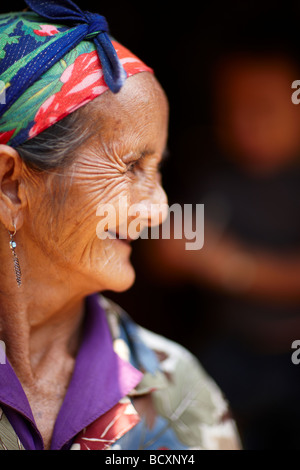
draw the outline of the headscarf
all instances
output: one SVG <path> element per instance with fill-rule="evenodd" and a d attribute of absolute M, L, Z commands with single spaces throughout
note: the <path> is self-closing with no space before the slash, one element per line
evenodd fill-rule
<path fill-rule="evenodd" d="M 121 89 L 127 77 L 143 71 L 154 72 L 128 50 L 108 35 L 108 26 L 104 16 L 83 11 L 70 0 L 25 0 L 33 11 L 11 13 L 0 15 L 0 144 L 6 144 L 15 147 L 34 137 L 40 133 L 109 89 L 116 94 Z"/>

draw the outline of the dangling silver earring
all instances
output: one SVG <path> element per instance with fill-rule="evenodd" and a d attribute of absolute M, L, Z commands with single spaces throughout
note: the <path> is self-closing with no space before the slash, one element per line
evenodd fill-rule
<path fill-rule="evenodd" d="M 21 278 L 21 271 L 18 257 L 15 250 L 17 246 L 17 244 L 14 239 L 14 237 L 16 234 L 16 228 L 14 223 L 14 232 L 10 232 L 9 230 L 10 241 L 9 243 L 13 256 L 14 268 L 15 272 L 16 280 L 18 287 L 20 287 L 22 283 Z"/>

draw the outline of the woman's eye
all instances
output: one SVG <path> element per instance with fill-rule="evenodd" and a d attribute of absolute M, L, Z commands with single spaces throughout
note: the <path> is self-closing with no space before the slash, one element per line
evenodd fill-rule
<path fill-rule="evenodd" d="M 127 169 L 127 171 L 129 171 L 133 172 L 138 163 L 138 159 L 137 161 L 131 162 L 132 163 L 128 164 Z"/>
<path fill-rule="evenodd" d="M 144 157 L 142 154 L 138 159 L 131 162 L 127 165 L 127 171 L 129 171 L 134 172 L 137 167 L 142 166 L 141 164 L 144 159 Z"/>
<path fill-rule="evenodd" d="M 127 164 L 127 171 L 130 171 L 134 173 L 137 168 L 141 169 L 141 170 L 149 166 L 149 162 L 147 159 L 147 155 L 146 153 L 142 153 L 139 158 Z M 143 163 L 146 162 L 147 160 L 147 163 Z"/>

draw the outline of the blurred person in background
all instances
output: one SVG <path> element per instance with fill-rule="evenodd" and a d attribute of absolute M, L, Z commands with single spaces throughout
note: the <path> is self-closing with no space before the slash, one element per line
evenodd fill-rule
<path fill-rule="evenodd" d="M 197 341 L 197 329 L 190 332 L 190 340 L 202 362 L 223 389 L 231 404 L 241 432 L 245 448 L 251 449 L 268 448 L 300 448 L 300 434 L 298 429 L 300 380 L 299 371 L 291 360 L 291 343 L 300 337 L 300 108 L 293 104 L 291 84 L 300 76 L 298 64 L 285 52 L 271 50 L 260 45 L 257 49 L 242 49 L 225 53 L 214 64 L 212 78 L 212 105 L 213 127 L 217 149 L 209 171 L 201 174 L 201 162 L 209 156 L 201 154 L 201 148 L 194 155 L 194 160 L 199 159 L 199 171 L 190 172 L 188 182 L 192 200 L 205 205 L 205 244 L 200 251 L 185 250 L 185 240 L 167 240 L 151 241 L 152 247 L 148 261 L 160 259 L 159 271 L 161 276 L 178 285 L 187 282 L 199 287 L 198 305 L 186 304 L 187 311 L 203 309 L 202 289 L 210 293 L 209 308 L 212 313 L 213 334 L 207 342 Z M 199 148 L 199 136 L 194 135 L 190 147 Z M 203 324 L 199 321 L 199 335 Z"/>

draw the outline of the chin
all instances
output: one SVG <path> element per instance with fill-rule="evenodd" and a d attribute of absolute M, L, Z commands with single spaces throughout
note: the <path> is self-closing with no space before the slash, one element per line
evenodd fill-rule
<path fill-rule="evenodd" d="M 132 247 L 127 243 L 118 240 L 114 240 L 106 244 L 105 245 L 105 249 L 102 248 L 101 253 L 97 257 L 93 259 L 93 265 L 88 267 L 89 273 L 86 273 L 89 280 L 89 285 L 93 284 L 96 288 L 94 290 L 99 292 L 109 290 L 109 291 L 122 292 L 130 288 L 134 284 L 135 278 L 135 271 L 130 260 L 130 256 Z"/>
<path fill-rule="evenodd" d="M 113 269 L 113 267 L 111 264 L 111 269 L 105 273 L 101 273 L 97 272 L 97 279 L 94 280 L 97 282 L 97 291 L 104 291 L 123 292 L 131 288 L 135 281 L 135 271 L 133 267 L 129 261 L 126 263 L 121 263 Z"/>
<path fill-rule="evenodd" d="M 134 269 L 131 264 L 130 266 L 126 268 L 122 274 L 119 279 L 114 278 L 111 283 L 111 287 L 110 290 L 117 292 L 123 292 L 131 288 L 135 281 L 135 273 Z"/>

